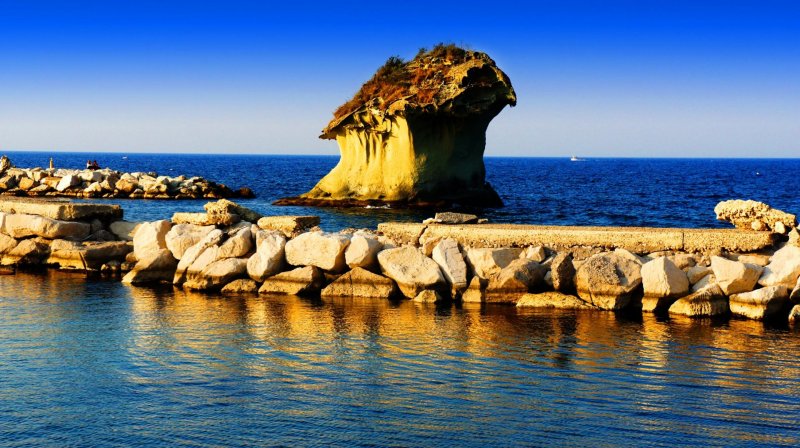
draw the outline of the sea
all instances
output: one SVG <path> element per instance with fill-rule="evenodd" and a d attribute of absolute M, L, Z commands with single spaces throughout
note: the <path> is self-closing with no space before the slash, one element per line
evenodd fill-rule
<path fill-rule="evenodd" d="M 540 446 L 612 447 L 623 446 L 800 446 L 800 329 L 785 325 L 735 319 L 693 319 L 592 311 L 522 310 L 507 306 L 471 304 L 438 306 L 402 301 L 327 300 L 273 296 L 229 296 L 187 292 L 167 286 L 133 287 L 83 274 L 53 271 L 0 275 L 0 447 L 258 446 L 431 447 Z M 797 187 L 798 160 L 644 159 L 486 158 L 487 177 L 507 206 L 479 212 L 493 222 L 575 225 L 726 227 L 714 219 L 713 206 L 724 199 L 757 199 L 785 211 L 800 212 Z M 202 176 L 234 187 L 251 187 L 258 198 L 240 202 L 264 214 L 318 214 L 325 230 L 373 226 L 382 221 L 417 221 L 430 216 L 432 211 L 275 207 L 273 200 L 305 192 L 337 163 L 337 157 L 43 153 L 6 153 L 17 166 L 47 166 L 51 155 L 57 167 L 83 167 L 89 158 L 113 169 Z M 201 211 L 205 201 L 118 200 L 131 221 L 168 218 L 175 211 Z"/>

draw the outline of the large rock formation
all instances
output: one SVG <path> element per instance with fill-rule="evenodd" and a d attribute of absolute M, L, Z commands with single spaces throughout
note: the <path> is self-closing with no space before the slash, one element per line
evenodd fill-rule
<path fill-rule="evenodd" d="M 483 156 L 485 145 L 485 133 L 490 121 L 507 105 L 516 105 L 516 95 L 508 78 L 485 53 L 465 50 L 452 45 L 438 45 L 430 51 L 422 51 L 412 60 L 407 62 L 395 57 L 389 59 L 351 100 L 335 111 L 334 118 L 322 132 L 321 139 L 336 139 L 342 156 L 337 166 L 310 191 L 299 197 L 282 199 L 277 204 L 352 206 L 381 203 L 415 206 L 453 202 L 486 206 L 501 206 L 502 202 L 494 190 L 486 183 Z"/>

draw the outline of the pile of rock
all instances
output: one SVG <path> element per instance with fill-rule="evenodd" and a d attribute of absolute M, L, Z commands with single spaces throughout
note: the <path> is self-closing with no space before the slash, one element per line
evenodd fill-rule
<path fill-rule="evenodd" d="M 224 185 L 199 177 L 175 176 L 160 176 L 156 173 L 125 173 L 108 169 L 86 170 L 27 168 L 15 168 L 5 155 L 0 160 L 0 194 L 12 196 L 33 197 L 117 198 L 146 199 L 189 199 L 208 198 L 253 197 L 252 190 L 245 188 L 234 191 Z"/>

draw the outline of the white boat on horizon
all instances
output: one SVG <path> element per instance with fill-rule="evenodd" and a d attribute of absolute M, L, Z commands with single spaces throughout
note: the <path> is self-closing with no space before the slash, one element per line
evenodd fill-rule
<path fill-rule="evenodd" d="M 586 161 L 586 159 L 577 157 L 578 156 L 573 155 L 572 157 L 571 155 L 570 161 L 575 162 L 581 162 Z"/>

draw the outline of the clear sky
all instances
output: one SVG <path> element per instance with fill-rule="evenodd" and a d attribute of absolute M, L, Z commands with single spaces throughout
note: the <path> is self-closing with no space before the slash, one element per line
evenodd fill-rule
<path fill-rule="evenodd" d="M 518 107 L 505 109 L 490 125 L 486 155 L 548 156 L 719 157 L 800 157 L 800 2 L 748 1 L 614 1 L 470 2 L 407 1 L 269 2 L 70 1 L 0 0 L 0 150 L 337 154 L 336 143 L 316 138 L 336 107 L 349 98 L 390 54 L 411 58 L 419 48 L 445 40 L 487 52 L 510 77 L 518 95 Z"/>

